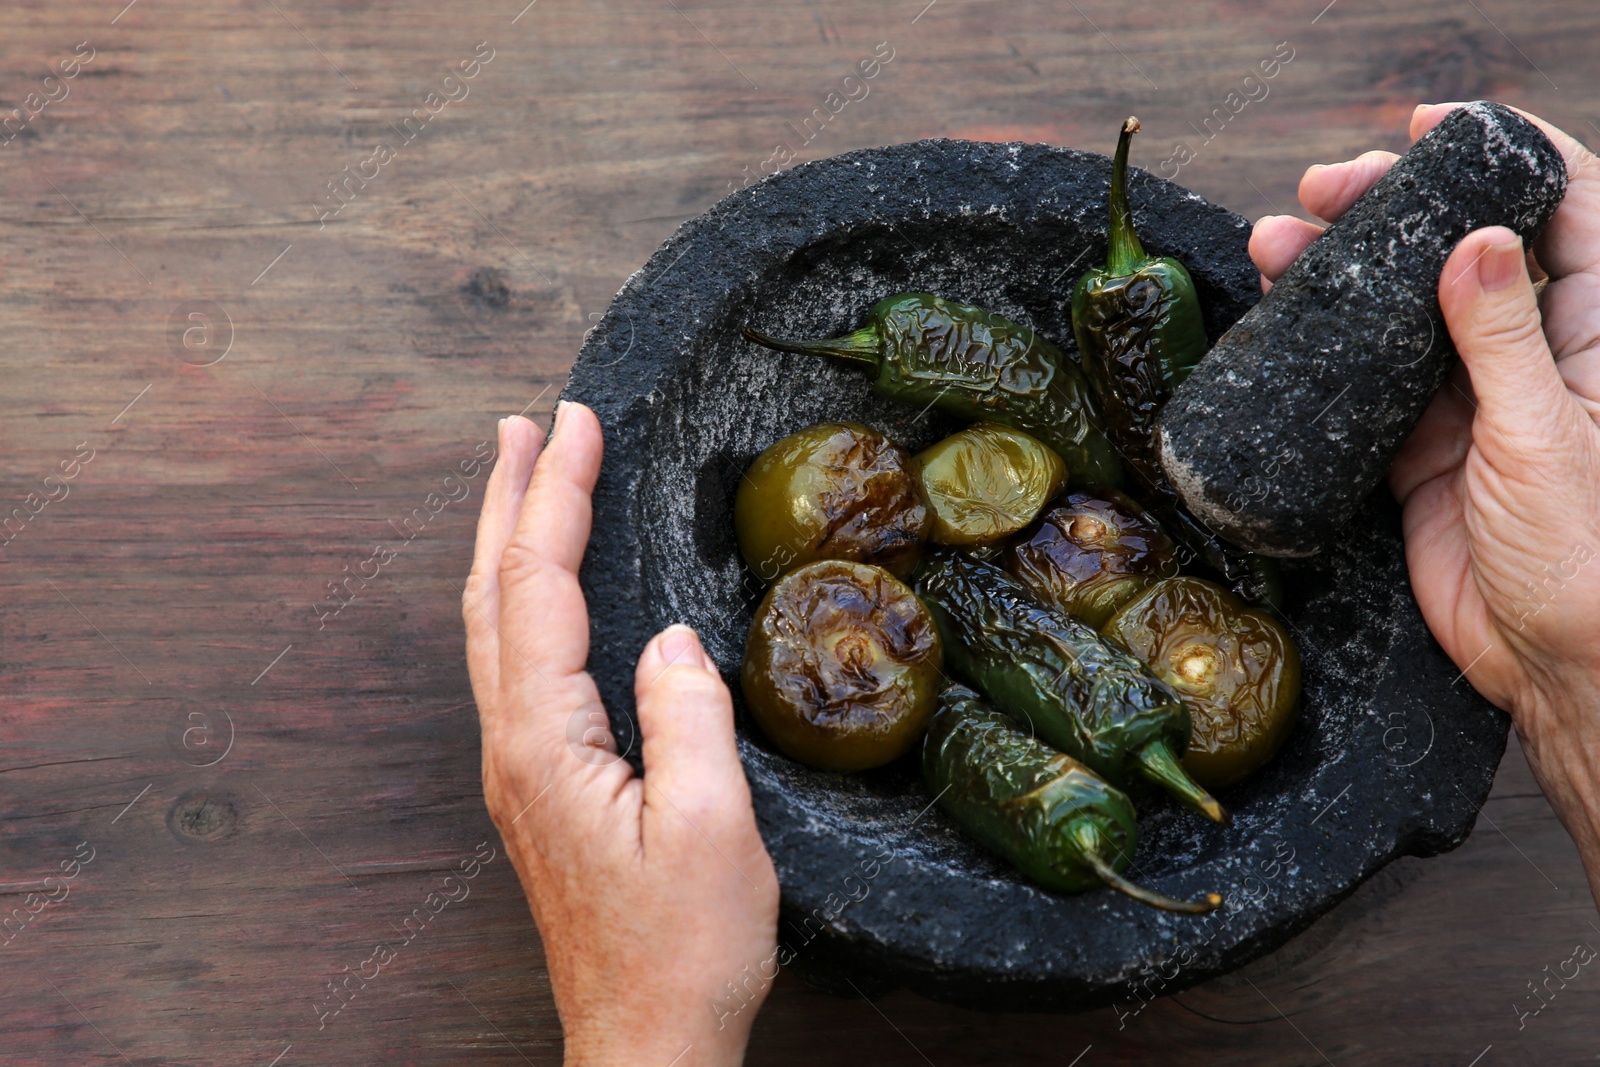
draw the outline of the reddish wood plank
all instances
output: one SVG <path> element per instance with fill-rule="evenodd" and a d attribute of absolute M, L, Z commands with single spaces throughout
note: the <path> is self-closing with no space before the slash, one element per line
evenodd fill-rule
<path fill-rule="evenodd" d="M 0 903 L 17 906 L 86 841 L 94 860 L 2 949 L 0 1052 L 7 1063 L 557 1063 L 561 1041 L 536 934 L 505 856 L 498 855 L 335 1015 L 327 986 L 361 965 L 482 841 L 499 847 L 479 797 L 477 736 L 456 608 L 483 479 L 429 520 L 347 608 L 319 622 L 327 587 L 371 555 L 511 411 L 547 413 L 585 328 L 679 221 L 701 211 L 785 146 L 800 160 L 927 135 L 1042 140 L 1106 150 L 1117 120 L 1133 111 L 1145 122 L 1136 162 L 1153 169 L 1189 144 L 1179 181 L 1246 215 L 1291 209 L 1301 168 L 1375 147 L 1399 148 L 1415 101 L 1494 95 L 1596 138 L 1591 51 L 1600 14 L 1579 0 L 1419 4 L 998 2 L 617 5 L 556 0 L 451 9 L 411 2 L 88 3 L 13 4 L 0 45 L 0 115 L 46 89 L 43 76 L 85 40 L 95 57 L 0 155 L 0 498 L 18 506 L 64 461 L 93 448 L 69 486 L 0 551 Z M 783 979 L 757 1025 L 751 1063 L 1201 1062 L 1218 1064 L 1561 1063 L 1593 1058 L 1593 980 L 1576 979 L 1519 1031 L 1514 1008 L 1596 919 L 1574 851 L 1513 750 L 1477 834 L 1453 855 L 1398 864 L 1296 942 L 1244 971 L 1150 1006 L 1122 1027 L 1113 1011 L 1068 1018 L 972 1015 L 897 993 L 875 1004 L 837 1000 Z M 494 58 L 323 227 L 315 205 L 482 42 Z M 818 129 L 804 120 L 879 41 L 895 52 L 868 92 Z M 1205 120 L 1282 41 L 1294 50 L 1264 96 L 1208 129 Z M 209 347 L 174 351 L 172 323 L 214 304 Z"/>

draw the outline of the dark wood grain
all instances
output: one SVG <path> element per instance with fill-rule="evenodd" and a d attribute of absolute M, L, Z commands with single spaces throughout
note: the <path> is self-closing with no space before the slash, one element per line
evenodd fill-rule
<path fill-rule="evenodd" d="M 1104 150 L 1124 114 L 1144 120 L 1135 161 L 1154 169 L 1189 143 L 1179 181 L 1248 216 L 1289 209 L 1304 165 L 1402 145 L 1415 102 L 1490 95 L 1538 112 L 1592 142 L 1599 112 L 1592 60 L 1600 11 L 1584 0 L 1210 2 L 664 3 L 443 3 L 271 0 L 224 4 L 37 1 L 7 6 L 0 35 L 0 117 L 48 88 L 43 77 L 85 41 L 95 56 L 0 154 L 0 510 L 37 508 L 45 475 L 94 450 L 0 551 L 0 904 L 17 908 L 86 841 L 94 859 L 0 950 L 0 1058 L 9 1064 L 558 1063 L 561 1042 L 536 935 L 506 858 L 499 853 L 335 1016 L 326 986 L 356 968 L 483 842 L 499 847 L 479 794 L 477 733 L 457 610 L 483 478 L 403 538 L 404 523 L 509 412 L 546 413 L 591 319 L 664 237 L 786 146 L 800 159 L 927 136 L 1039 140 Z M 1529 988 L 1600 931 L 1575 853 L 1513 746 L 1474 836 L 1454 854 L 1398 863 L 1290 946 L 1237 974 L 1149 1005 L 1137 1016 L 977 1016 L 897 993 L 874 1003 L 834 999 L 783 978 L 755 1028 L 752 1064 L 923 1064 L 1567 1064 L 1594 1060 L 1600 977 L 1586 969 L 1518 1029 Z M 482 43 L 495 57 L 323 227 L 315 205 Z M 869 91 L 807 139 L 802 121 L 882 41 L 896 51 Z M 1266 93 L 1206 132 L 1205 120 L 1282 41 L 1294 50 Z M 380 543 L 401 551 L 347 608 L 320 622 L 316 605 Z M 220 308 L 212 363 L 173 344 L 169 325 L 203 304 Z"/>

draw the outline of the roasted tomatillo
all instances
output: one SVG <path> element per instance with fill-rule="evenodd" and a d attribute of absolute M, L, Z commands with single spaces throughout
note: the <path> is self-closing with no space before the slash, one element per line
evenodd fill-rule
<path fill-rule="evenodd" d="M 741 480 L 734 504 L 735 533 L 743 558 L 760 579 L 770 582 L 794 568 L 819 559 L 843 559 L 871 563 L 905 578 L 914 567 L 929 526 L 929 513 L 918 489 L 909 452 L 882 434 L 859 423 L 826 423 L 810 427 L 774 443 L 758 456 Z"/>
<path fill-rule="evenodd" d="M 1064 462 L 1051 448 L 1024 432 L 995 424 L 977 424 L 936 443 L 914 457 L 914 465 L 932 513 L 930 540 L 941 544 L 968 545 L 993 542 L 1025 527 L 1066 481 Z"/>
<path fill-rule="evenodd" d="M 1099 630 L 1117 609 L 1161 579 L 1179 574 L 1174 545 L 1153 517 L 1129 497 L 1115 489 L 1095 488 L 1073 491 L 1055 501 L 1008 546 L 1001 560 L 1003 568 L 1045 601 Z"/>
<path fill-rule="evenodd" d="M 1248 607 L 1228 591 L 1203 579 L 1185 577 L 1162 581 L 1120 610 L 1108 623 L 1103 633 L 1134 654 L 1150 671 L 1178 693 L 1189 711 L 1192 733 L 1181 763 L 1194 779 L 1209 789 L 1221 788 L 1248 776 L 1275 755 L 1294 725 L 1301 686 L 1301 667 L 1296 647 L 1282 625 L 1265 612 Z"/>
<path fill-rule="evenodd" d="M 907 586 L 879 567 L 827 559 L 798 568 L 772 586 L 758 608 L 748 638 L 742 673 L 742 688 L 751 713 L 765 734 L 787 755 L 811 766 L 832 770 L 862 770 L 891 762 L 916 743 L 927 726 L 942 680 L 943 648 L 932 617 Z"/>

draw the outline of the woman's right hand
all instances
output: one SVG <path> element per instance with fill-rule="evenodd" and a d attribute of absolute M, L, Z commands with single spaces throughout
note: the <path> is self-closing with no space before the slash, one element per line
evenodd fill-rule
<path fill-rule="evenodd" d="M 1568 161 L 1569 191 L 1529 258 L 1513 231 L 1495 226 L 1467 234 L 1446 262 L 1438 292 L 1444 318 L 1461 359 L 1391 466 L 1390 486 L 1403 508 L 1406 551 L 1414 592 L 1431 631 L 1473 685 L 1494 704 L 1510 712 L 1539 782 L 1583 853 L 1592 885 L 1600 899 L 1600 426 L 1600 161 L 1573 137 L 1531 115 Z M 1298 189 L 1301 203 L 1318 218 L 1334 221 L 1399 158 L 1390 153 L 1370 152 L 1348 162 L 1308 169 Z M 1289 216 L 1272 216 L 1258 222 L 1249 247 L 1267 289 L 1323 228 Z M 1432 129 L 1457 103 L 1419 106 L 1410 121 L 1413 140 Z M 1550 279 L 1537 293 L 1528 267 Z"/>

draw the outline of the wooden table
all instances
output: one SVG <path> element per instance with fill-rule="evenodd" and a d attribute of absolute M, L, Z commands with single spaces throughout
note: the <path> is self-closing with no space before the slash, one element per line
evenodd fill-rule
<path fill-rule="evenodd" d="M 32 891 L 65 896 L 13 928 L 0 956 L 0 1059 L 9 1064 L 556 1064 L 561 1042 L 535 930 L 503 852 L 435 915 L 423 902 L 483 842 L 499 845 L 480 798 L 478 738 L 457 607 L 484 477 L 445 481 L 510 412 L 547 413 L 585 330 L 658 243 L 786 147 L 800 159 L 928 136 L 1039 140 L 1106 150 L 1124 114 L 1144 119 L 1136 162 L 1153 169 L 1188 144 L 1180 181 L 1247 216 L 1292 209 L 1303 166 L 1403 144 L 1415 102 L 1492 96 L 1535 110 L 1582 137 L 1600 134 L 1593 56 L 1600 10 L 1586 0 L 1302 0 L 1271 2 L 897 0 L 887 4 L 505 3 L 71 2 L 8 4 L 0 44 L 0 113 L 23 107 L 0 151 L 0 448 L 8 540 L 0 550 L 0 902 L 18 908 Z M 1241 972 L 1152 1005 L 1122 1028 L 1109 1010 L 1075 1017 L 974 1015 L 896 993 L 874 1003 L 834 999 L 783 978 L 755 1027 L 752 1064 L 868 1064 L 1572 1064 L 1600 1054 L 1600 975 L 1584 970 L 1534 1017 L 1529 990 L 1600 931 L 1576 855 L 1513 746 L 1474 837 L 1447 857 L 1398 862 L 1296 942 Z M 422 908 L 400 955 L 335 1015 L 328 989 Z M 826 124 L 805 120 L 882 41 L 894 59 Z M 380 543 L 398 552 L 336 615 L 329 587 L 360 571 Z M 1292 53 L 1272 80 L 1245 83 L 1261 60 Z"/>

